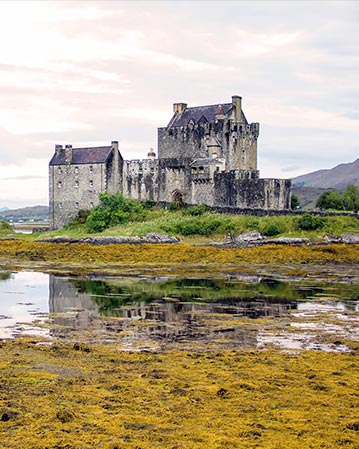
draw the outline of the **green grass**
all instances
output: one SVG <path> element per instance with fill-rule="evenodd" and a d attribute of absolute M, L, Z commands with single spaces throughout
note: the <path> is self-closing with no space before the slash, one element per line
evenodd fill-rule
<path fill-rule="evenodd" d="M 26 240 L 54 236 L 64 235 L 74 238 L 79 238 L 90 235 L 113 236 L 142 236 L 150 232 L 156 232 L 165 233 L 183 238 L 216 238 L 223 239 L 230 234 L 235 235 L 255 231 L 270 235 L 270 231 L 275 227 L 279 232 L 276 236 L 317 238 L 321 238 L 327 234 L 340 235 L 344 233 L 359 233 L 359 220 L 349 216 L 341 216 L 325 217 L 320 228 L 315 230 L 301 230 L 299 224 L 302 215 L 276 216 L 257 217 L 248 215 L 220 214 L 208 211 L 196 216 L 189 214 L 186 209 L 172 211 L 161 208 L 152 208 L 141 221 L 131 222 L 115 226 L 94 234 L 90 234 L 84 225 L 76 225 L 55 231 L 23 237 L 18 237 Z"/>

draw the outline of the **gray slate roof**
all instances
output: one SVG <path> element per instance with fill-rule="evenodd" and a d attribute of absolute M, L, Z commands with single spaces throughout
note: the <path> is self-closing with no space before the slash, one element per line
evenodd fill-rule
<path fill-rule="evenodd" d="M 171 127 L 177 127 L 184 126 L 188 125 L 191 120 L 196 124 L 203 118 L 212 123 L 215 121 L 215 115 L 222 112 L 225 116 L 232 108 L 234 103 L 226 103 L 224 104 L 220 104 L 203 106 L 191 107 L 187 108 L 182 112 L 174 115 L 168 126 Z M 246 124 L 247 121 L 242 110 L 243 119 Z"/>
<path fill-rule="evenodd" d="M 71 164 L 92 164 L 103 163 L 107 160 L 111 153 L 112 147 L 110 146 L 104 146 L 102 147 L 78 148 L 72 148 L 72 157 Z M 50 165 L 66 165 L 66 154 L 64 148 L 60 153 L 55 153 L 53 157 L 50 162 Z"/>
<path fill-rule="evenodd" d="M 224 160 L 220 158 L 199 158 L 195 160 L 190 164 L 191 167 L 195 167 L 211 165 L 223 164 L 224 162 Z"/>

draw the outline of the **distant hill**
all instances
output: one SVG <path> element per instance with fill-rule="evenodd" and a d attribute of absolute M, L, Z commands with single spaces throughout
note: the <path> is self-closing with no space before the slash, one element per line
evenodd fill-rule
<path fill-rule="evenodd" d="M 23 222 L 32 221 L 36 221 L 34 222 L 43 221 L 48 221 L 49 215 L 49 210 L 48 206 L 42 206 L 38 205 L 40 206 L 35 206 L 22 208 L 11 210 L 6 210 L 0 211 L 0 219 L 10 222 L 14 222 L 25 221 Z"/>
<path fill-rule="evenodd" d="M 300 204 L 300 209 L 304 210 L 311 210 L 315 209 L 317 200 L 321 194 L 331 189 L 324 189 L 312 187 L 308 187 L 298 186 L 294 184 L 291 189 L 292 194 L 297 196 L 299 200 Z"/>
<path fill-rule="evenodd" d="M 359 158 L 353 162 L 340 164 L 331 169 L 324 169 L 296 177 L 297 178 L 292 178 L 292 184 L 303 187 L 308 187 L 343 190 L 347 186 L 351 184 L 355 184 L 359 186 Z"/>

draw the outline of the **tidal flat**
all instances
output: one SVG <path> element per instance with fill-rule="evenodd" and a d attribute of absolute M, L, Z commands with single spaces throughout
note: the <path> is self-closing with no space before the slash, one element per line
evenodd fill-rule
<path fill-rule="evenodd" d="M 15 270 L 35 270 L 46 273 L 77 291 L 77 297 L 89 296 L 96 309 L 90 321 L 94 326 L 69 326 L 65 319 L 66 312 L 53 306 L 62 303 L 60 292 L 46 317 L 33 316 L 43 333 L 2 340 L 0 344 L 0 418 L 1 444 L 3 448 L 60 449 L 145 449 L 152 448 L 185 449 L 266 448 L 270 449 L 359 447 L 358 392 L 358 327 L 359 245 L 330 245 L 314 247 L 280 247 L 240 249 L 224 249 L 183 245 L 111 245 L 104 247 L 85 245 L 45 244 L 9 241 L 0 243 L 0 258 L 5 283 Z M 183 316 L 193 334 L 178 332 Z M 25 291 L 22 307 L 33 307 Z M 71 318 L 81 313 L 81 308 L 71 307 Z M 164 307 L 172 322 L 161 321 Z M 295 343 L 285 345 L 282 339 Z M 143 336 L 135 341 L 134 334 Z"/>

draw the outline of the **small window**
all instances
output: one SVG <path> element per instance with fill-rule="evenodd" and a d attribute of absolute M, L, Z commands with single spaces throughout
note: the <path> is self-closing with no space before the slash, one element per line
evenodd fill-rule
<path fill-rule="evenodd" d="M 62 182 L 60 181 L 58 181 L 58 185 L 57 183 L 58 188 L 62 188 Z"/>
<path fill-rule="evenodd" d="M 58 174 L 62 174 L 62 167 L 58 167 Z"/>
<path fill-rule="evenodd" d="M 94 203 L 92 202 L 90 202 L 90 208 L 93 208 L 94 207 Z"/>
<path fill-rule="evenodd" d="M 75 204 L 76 209 L 77 208 L 79 208 L 79 203 L 77 201 Z"/>
<path fill-rule="evenodd" d="M 92 173 L 93 173 L 93 167 L 91 164 L 89 167 L 89 172 Z"/>
<path fill-rule="evenodd" d="M 79 181 L 75 181 L 75 187 L 78 188 L 79 188 Z"/>
<path fill-rule="evenodd" d="M 59 209 L 62 209 L 63 207 L 62 203 L 59 203 Z"/>
<path fill-rule="evenodd" d="M 74 168 L 75 174 L 78 174 L 79 172 L 79 167 L 77 166 Z"/>
<path fill-rule="evenodd" d="M 90 180 L 89 183 L 90 188 L 94 187 L 93 186 L 93 180 Z"/>

